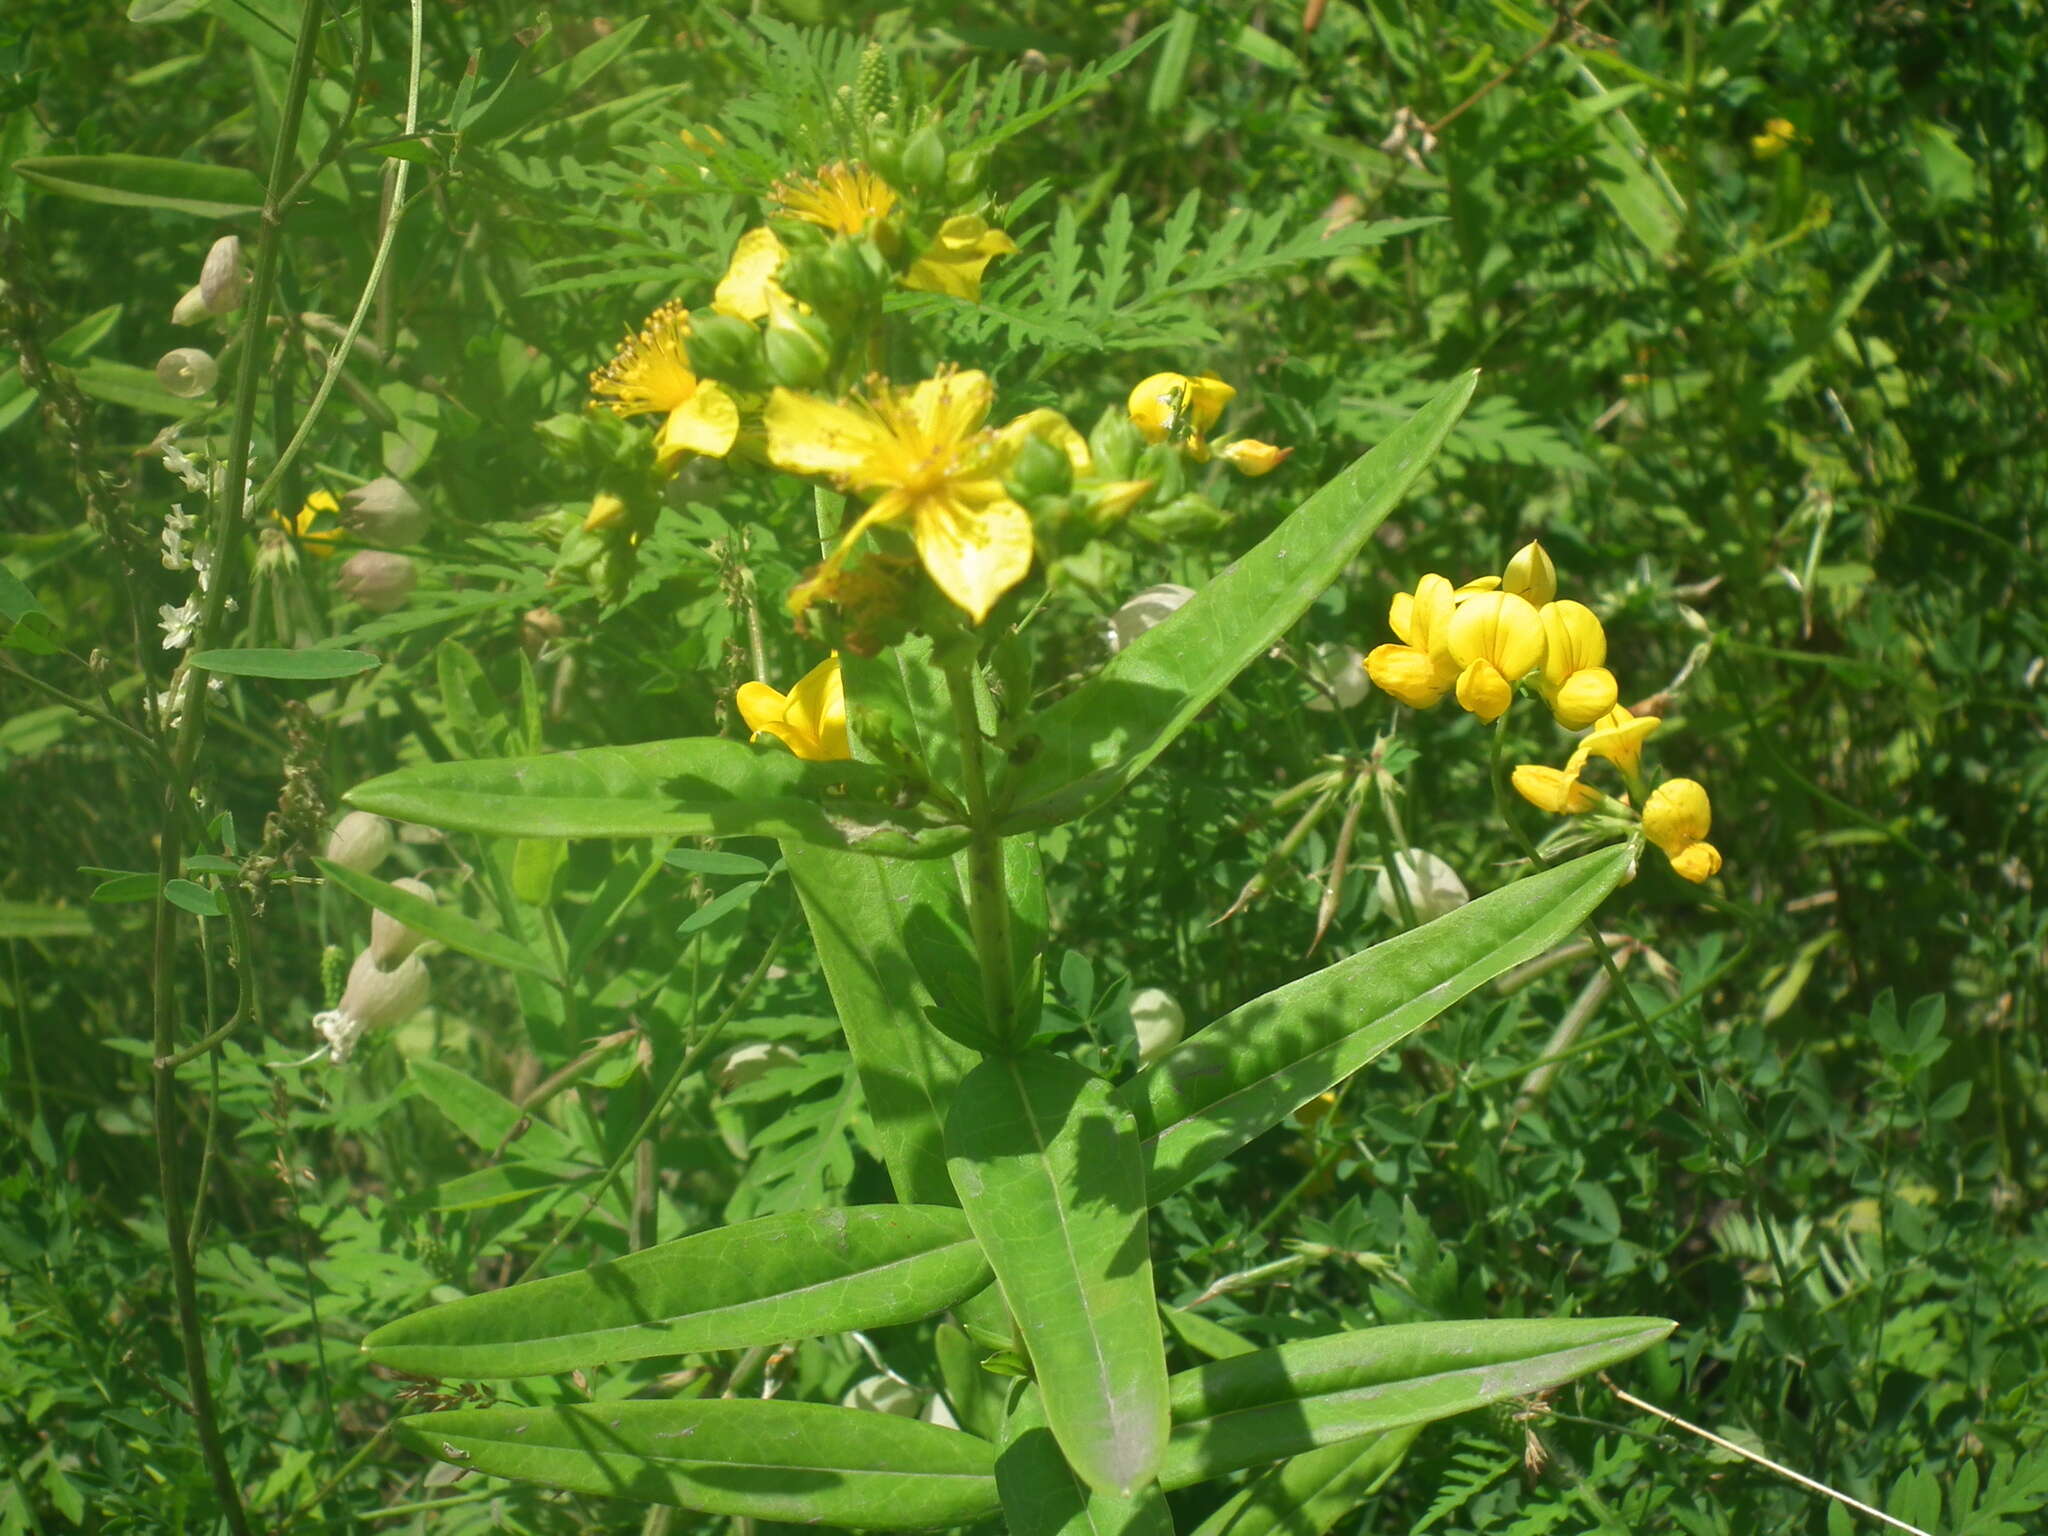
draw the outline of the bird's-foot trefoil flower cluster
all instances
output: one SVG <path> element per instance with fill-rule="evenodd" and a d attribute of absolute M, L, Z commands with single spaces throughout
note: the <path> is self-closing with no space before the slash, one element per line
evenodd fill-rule
<path fill-rule="evenodd" d="M 1701 882 L 1719 871 L 1720 854 L 1704 841 L 1710 819 L 1705 791 L 1692 780 L 1674 780 L 1647 794 L 1641 771 L 1642 744 L 1660 723 L 1655 717 L 1638 717 L 1618 702 L 1619 683 L 1607 666 L 1607 638 L 1598 616 L 1582 602 L 1557 596 L 1558 574 L 1548 553 L 1534 540 L 1515 553 L 1501 574 L 1483 576 L 1455 588 L 1441 574 L 1424 575 L 1413 590 L 1395 595 L 1388 618 L 1397 642 L 1377 646 L 1366 658 L 1367 673 L 1378 687 L 1409 707 L 1428 710 L 1448 696 L 1485 722 L 1499 721 L 1525 686 L 1543 700 L 1560 727 L 1586 731 L 1563 769 L 1527 763 L 1514 769 L 1511 782 L 1523 799 L 1552 814 L 1579 815 L 1603 809 L 1632 814 L 1581 776 L 1593 758 L 1605 760 L 1622 777 L 1631 805 L 1639 807 L 1643 834 L 1667 854 L 1676 873 Z"/>

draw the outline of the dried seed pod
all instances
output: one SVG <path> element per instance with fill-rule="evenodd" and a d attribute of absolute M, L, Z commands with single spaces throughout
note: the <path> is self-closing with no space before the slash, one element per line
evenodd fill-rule
<path fill-rule="evenodd" d="M 249 280 L 249 275 L 242 262 L 240 241 L 237 236 L 229 235 L 216 240 L 210 249 L 203 265 L 199 289 L 206 310 L 215 316 L 229 313 L 241 305 Z"/>
<path fill-rule="evenodd" d="M 211 392 L 218 377 L 218 367 L 212 356 L 199 348 L 178 348 L 166 353 L 159 359 L 155 370 L 158 381 L 166 391 L 181 398 L 198 398 Z"/>
<path fill-rule="evenodd" d="M 389 854 L 394 840 L 391 824 L 382 817 L 365 811 L 352 811 L 342 818 L 331 835 L 324 855 L 328 861 L 358 873 L 372 874 Z"/>
<path fill-rule="evenodd" d="M 404 482 L 390 476 L 383 476 L 345 493 L 340 499 L 337 515 L 342 526 L 362 541 L 386 547 L 413 545 L 422 541 L 431 517 Z"/>
<path fill-rule="evenodd" d="M 345 598 L 352 599 L 373 613 L 386 613 L 403 606 L 417 585 L 418 575 L 416 563 L 404 555 L 376 550 L 364 550 L 344 561 L 337 575 L 337 588 Z"/>
<path fill-rule="evenodd" d="M 425 942 L 428 936 L 383 911 L 374 911 L 371 920 L 371 939 L 369 952 L 380 966 L 388 969 L 397 965 Z M 412 878 L 404 878 L 393 882 L 394 887 L 431 903 L 436 900 L 434 891 L 422 881 Z"/>

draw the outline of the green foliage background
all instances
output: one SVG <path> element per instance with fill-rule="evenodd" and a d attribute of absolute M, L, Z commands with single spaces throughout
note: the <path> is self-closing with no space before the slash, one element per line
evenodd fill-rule
<path fill-rule="evenodd" d="M 856 1087 L 770 844 L 679 860 L 576 844 L 561 868 L 462 838 L 402 850 L 483 920 L 537 945 L 645 876 L 634 913 L 584 953 L 591 985 L 573 1000 L 453 954 L 435 961 L 435 1011 L 347 1070 L 278 1071 L 331 998 L 321 951 L 363 938 L 365 909 L 305 877 L 336 794 L 403 762 L 739 730 L 726 701 L 750 670 L 731 590 L 781 591 L 811 557 L 789 505 L 679 496 L 621 605 L 557 584 L 534 521 L 588 503 L 590 482 L 534 429 L 583 405 L 586 375 L 656 302 L 713 284 L 751 205 L 684 151 L 680 130 L 707 123 L 806 170 L 827 150 L 831 89 L 868 36 L 892 45 L 904 85 L 991 135 L 1163 23 L 1163 36 L 1075 101 L 989 146 L 1022 254 L 994 266 L 979 313 L 930 314 L 957 362 L 994 371 L 1007 409 L 1054 403 L 1085 422 L 1155 368 L 1211 369 L 1240 386 L 1232 425 L 1296 449 L 1275 476 L 1237 486 L 1220 536 L 1122 551 L 1056 600 L 1047 655 L 1092 667 L 1102 612 L 1155 581 L 1199 583 L 1458 371 L 1483 368 L 1482 390 L 1435 473 L 1287 646 L 1379 644 L 1389 597 L 1429 569 L 1469 577 L 1535 534 L 1606 623 L 1629 700 L 1682 678 L 1655 752 L 1711 788 L 1726 870 L 1704 893 L 1649 867 L 1608 909 L 1654 1029 L 1605 1007 L 1543 1089 L 1524 1080 L 1592 972 L 1588 960 L 1466 1005 L 1352 1082 L 1322 1119 L 1268 1136 L 1165 1208 L 1153 1234 L 1164 1294 L 1261 1344 L 1362 1322 L 1579 1311 L 1675 1316 L 1681 1332 L 1624 1386 L 1929 1530 L 2019 1533 L 2047 1502 L 2042 1020 L 2043 564 L 2048 42 L 2020 5 L 1534 6 L 1383 0 L 1263 7 L 1017 3 L 776 9 L 429 6 L 417 189 L 360 364 L 276 500 L 401 472 L 435 510 L 421 594 L 382 619 L 338 604 L 318 566 L 261 575 L 243 608 L 250 644 L 334 638 L 388 658 L 359 681 L 236 684 L 212 734 L 208 769 L 245 853 L 286 796 L 255 947 L 260 1016 L 182 1074 L 197 1259 L 230 1463 L 265 1525 L 418 1531 L 640 1529 L 640 1509 L 507 1486 L 446 1485 L 374 1436 L 405 1387 L 355 1363 L 355 1340 L 426 1301 L 743 1216 L 882 1194 Z M 146 444 L 187 406 L 152 384 L 172 305 L 227 220 L 76 201 L 9 169 L 18 159 L 133 152 L 261 172 L 296 11 L 273 0 L 93 8 L 21 0 L 0 19 L 0 175 L 9 335 L 32 334 L 92 401 L 87 422 L 0 373 L 0 552 L 86 670 L 19 644 L 1 661 L 6 1157 L 0 1175 L 0 1530 L 213 1530 L 172 1320 L 148 1109 L 149 906 L 91 899 L 110 872 L 151 869 L 162 788 L 114 732 L 38 694 L 23 673 L 129 710 L 168 675 L 150 615 L 188 588 L 123 589 L 107 541 L 143 539 L 180 492 Z M 1323 950 L 1306 957 L 1329 830 L 1312 833 L 1264 901 L 1211 927 L 1286 829 L 1265 804 L 1329 753 L 1367 750 L 1388 703 L 1318 713 L 1296 664 L 1263 662 L 1125 798 L 1049 840 L 1054 1011 L 1111 1066 L 1130 1057 L 1129 988 L 1166 987 L 1195 1023 L 1393 931 L 1359 871 Z M 1439 1426 L 1343 1530 L 1848 1531 L 1844 1510 L 1681 1436 L 1590 1382 L 1522 1415 Z M 405 82 L 405 10 L 373 5 L 330 23 L 306 139 L 340 146 L 291 215 L 283 307 L 310 340 L 362 290 Z M 1506 878 L 1474 721 L 1418 716 L 1391 758 L 1409 836 L 1485 888 Z M 734 1386 L 831 1401 L 873 1367 L 850 1341 L 736 1363 Z M 182 1039 L 231 1013 L 218 918 L 180 933 Z M 657 1391 L 659 1370 L 620 1368 L 515 1392 L 536 1403 Z M 314 363 L 276 373 L 258 421 L 262 464 L 311 393 Z M 533 1104 L 555 1182 L 522 1184 L 500 1156 L 525 1100 Z M 748 1082 L 715 1070 L 730 1046 L 771 1040 L 796 1054 Z M 521 615 L 547 601 L 567 633 L 528 662 Z M 100 477 L 118 526 L 87 521 L 80 476 Z M 627 1177 L 592 1207 L 580 1191 L 621 1155 Z M 1778 117 L 1798 135 L 1775 159 L 1750 145 Z M 680 1084 L 650 1141 L 634 1133 L 669 1081 Z M 771 631 L 776 677 L 810 663 Z"/>

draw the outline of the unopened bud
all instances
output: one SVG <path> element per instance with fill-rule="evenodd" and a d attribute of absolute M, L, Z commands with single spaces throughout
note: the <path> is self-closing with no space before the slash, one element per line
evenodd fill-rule
<path fill-rule="evenodd" d="M 832 332 L 816 316 L 800 314 L 794 304 L 780 294 L 771 291 L 764 349 L 768 371 L 776 383 L 792 389 L 806 388 L 823 380 L 829 369 L 833 348 Z"/>
<path fill-rule="evenodd" d="M 328 861 L 357 873 L 371 874 L 380 866 L 391 850 L 394 840 L 390 823 L 383 817 L 365 811 L 352 811 L 343 817 L 330 836 L 325 855 Z"/>
<path fill-rule="evenodd" d="M 947 167 L 947 150 L 936 124 L 927 124 L 911 135 L 903 150 L 901 161 L 901 178 L 908 188 L 923 196 L 935 196 L 943 190 Z"/>
<path fill-rule="evenodd" d="M 229 234 L 215 241 L 204 262 L 199 287 L 207 312 L 217 315 L 229 313 L 241 305 L 250 278 L 243 265 L 239 238 Z"/>
<path fill-rule="evenodd" d="M 199 323 L 208 317 L 209 313 L 200 286 L 194 285 L 183 294 L 174 307 L 171 317 L 173 325 L 187 326 Z"/>
<path fill-rule="evenodd" d="M 1173 583 L 1163 583 L 1141 591 L 1115 611 L 1109 621 L 1110 650 L 1119 651 L 1175 613 L 1195 595 L 1193 589 Z"/>
<path fill-rule="evenodd" d="M 339 1010 L 366 1031 L 391 1027 L 403 1022 L 427 1004 L 430 992 L 430 978 L 424 961 L 414 954 L 388 970 L 380 965 L 371 950 L 361 952 L 352 966 Z"/>
<path fill-rule="evenodd" d="M 1185 1027 L 1185 1014 L 1178 1002 L 1168 992 L 1158 988 L 1142 988 L 1132 995 L 1129 1006 L 1133 1027 L 1139 1045 L 1141 1066 L 1148 1066 L 1176 1046 L 1182 1039 Z"/>
<path fill-rule="evenodd" d="M 394 967 L 427 940 L 428 935 L 409 927 L 400 920 L 380 910 L 372 913 L 370 952 L 381 967 Z M 411 877 L 393 882 L 393 886 L 430 903 L 436 900 L 433 890 L 423 882 Z"/>
<path fill-rule="evenodd" d="M 1025 439 L 1005 475 L 1006 482 L 1013 493 L 1025 497 L 1058 496 L 1066 493 L 1073 484 L 1073 466 L 1067 455 L 1060 447 L 1040 436 L 1032 436 Z"/>
<path fill-rule="evenodd" d="M 761 335 L 751 323 L 730 315 L 708 314 L 692 317 L 690 334 L 686 344 L 689 362 L 699 375 L 746 389 L 758 389 L 766 378 Z"/>
<path fill-rule="evenodd" d="M 418 572 L 415 564 L 408 556 L 377 550 L 364 550 L 344 561 L 337 575 L 337 588 L 343 597 L 354 601 L 374 613 L 387 613 L 405 605 L 417 584 Z"/>
<path fill-rule="evenodd" d="M 1257 440 L 1239 439 L 1218 448 L 1217 453 L 1237 471 L 1250 477 L 1263 476 L 1279 466 L 1293 452 L 1292 448 L 1283 448 Z"/>
<path fill-rule="evenodd" d="M 195 348 L 178 348 L 166 353 L 157 363 L 155 371 L 159 383 L 168 392 L 181 398 L 196 398 L 211 392 L 219 372 L 215 360 L 205 351 Z"/>
<path fill-rule="evenodd" d="M 866 1378 L 855 1384 L 842 1398 L 841 1407 L 912 1417 L 917 1416 L 923 1406 L 923 1394 L 910 1384 L 892 1376 L 877 1374 Z"/>
<path fill-rule="evenodd" d="M 944 186 L 948 199 L 955 204 L 965 203 L 975 200 L 981 192 L 989 167 L 989 154 L 985 149 L 957 153 L 949 157 L 946 165 Z"/>
<path fill-rule="evenodd" d="M 342 526 L 363 541 L 384 546 L 414 545 L 421 542 L 431 518 L 405 483 L 391 476 L 382 476 L 342 495 L 337 515 Z"/>
<path fill-rule="evenodd" d="M 623 522 L 629 514 L 628 503 L 615 493 L 604 491 L 594 496 L 590 509 L 581 523 L 583 531 L 592 533 L 601 532 Z"/>
<path fill-rule="evenodd" d="M 563 636 L 566 631 L 566 624 L 559 614 L 550 608 L 543 606 L 528 610 L 522 617 L 520 629 L 520 644 L 530 657 L 537 655 L 544 645 Z"/>

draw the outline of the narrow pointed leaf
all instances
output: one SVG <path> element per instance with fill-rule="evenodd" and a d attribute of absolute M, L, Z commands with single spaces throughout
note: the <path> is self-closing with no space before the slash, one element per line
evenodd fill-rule
<path fill-rule="evenodd" d="M 553 981 L 558 979 L 549 963 L 509 935 L 487 928 L 458 911 L 426 899 L 376 878 L 316 857 L 315 863 L 330 882 L 377 910 L 395 918 L 404 925 L 459 952 L 500 967 Z"/>
<path fill-rule="evenodd" d="M 1194 1536 L 1321 1536 L 1353 1509 L 1399 1465 L 1423 1426 L 1415 1425 L 1385 1434 L 1344 1441 L 1290 1458 L 1274 1466 L 1246 1486 L 1196 1528 Z"/>
<path fill-rule="evenodd" d="M 1111 1101 L 1106 1085 L 1072 1062 L 1042 1054 L 987 1060 L 962 1083 L 946 1123 L 946 1145 L 952 1181 L 1017 1321 L 1044 1400 L 1046 1418 L 1067 1460 L 1091 1487 L 1126 1499 L 1155 1476 L 1167 1428 L 1166 1372 L 1147 1241 L 1144 1172 L 1134 1119 Z"/>
<path fill-rule="evenodd" d="M 211 218 L 226 218 L 258 212 L 263 200 L 263 185 L 252 173 L 239 168 L 132 154 L 34 157 L 15 161 L 12 169 L 25 180 L 45 190 L 90 202 L 184 212 Z"/>
<path fill-rule="evenodd" d="M 760 835 L 905 859 L 936 857 L 962 845 L 965 831 L 895 804 L 899 785 L 877 767 L 849 762 L 809 763 L 784 752 L 713 738 L 686 738 L 621 747 L 600 747 L 545 756 L 424 764 L 395 771 L 357 787 L 344 798 L 354 807 L 441 829 L 516 837 L 615 838 Z"/>
<path fill-rule="evenodd" d="M 946 1207 L 894 1205 L 780 1214 L 667 1242 L 583 1271 L 471 1296 L 400 1319 L 373 1332 L 361 1346 L 374 1363 L 434 1377 L 489 1378 L 552 1374 L 610 1362 L 731 1349 L 919 1321 L 986 1285 L 991 1273 L 961 1213 Z"/>
<path fill-rule="evenodd" d="M 400 1440 L 468 1470 L 591 1494 L 679 1506 L 704 1513 L 804 1525 L 819 1524 L 894 1531 L 962 1526 L 997 1511 L 993 1445 L 973 1436 L 893 1415 L 796 1401 L 633 1401 L 555 1407 L 467 1409 L 403 1418 L 393 1426 Z"/>
<path fill-rule="evenodd" d="M 1171 1383 L 1174 1430 L 1160 1479 L 1167 1488 L 1180 1487 L 1370 1434 L 1379 1435 L 1535 1393 L 1613 1365 L 1664 1339 L 1676 1325 L 1663 1319 L 1629 1317 L 1603 1320 L 1551 1319 L 1404 1324 L 1299 1341 L 1177 1373 Z"/>
<path fill-rule="evenodd" d="M 904 937 L 913 914 L 923 908 L 952 911 L 964 901 L 953 860 L 907 862 L 865 858 L 784 842 L 783 851 L 856 1068 L 884 1162 L 900 1201 L 945 1205 L 959 1204 L 945 1162 L 943 1115 L 975 1060 L 972 1052 L 926 1025 L 922 1011 L 930 1001 Z"/>
<path fill-rule="evenodd" d="M 1365 1065 L 1486 982 L 1559 942 L 1585 919 L 1620 881 L 1632 862 L 1632 847 L 1620 844 L 1540 872 L 1245 1004 L 1199 1031 L 1116 1092 L 1136 1114 L 1146 1146 L 1150 1198 L 1157 1201 Z"/>
<path fill-rule="evenodd" d="M 196 668 L 219 675 L 285 680 L 325 680 L 351 676 L 380 666 L 380 658 L 368 652 L 339 649 L 324 650 L 251 648 L 206 650 L 192 653 L 187 660 Z"/>
<path fill-rule="evenodd" d="M 1305 502 L 1266 539 L 1208 583 L 1174 615 L 1111 658 L 1095 677 L 1018 728 L 1015 758 L 1020 764 L 999 791 L 1008 810 L 1003 829 L 1008 834 L 1070 820 L 1112 798 L 1180 734 L 1253 660 L 1266 653 L 1334 580 L 1433 459 L 1476 387 L 1476 372 L 1460 380 Z"/>
<path fill-rule="evenodd" d="M 1045 1422 L 1042 1402 L 1036 1390 L 1026 1386 L 1007 1422 L 996 1464 L 996 1474 L 1008 1536 L 1173 1536 L 1173 1524 L 1163 1491 L 1155 1482 L 1129 1500 L 1090 1488 L 1069 1465 Z"/>

